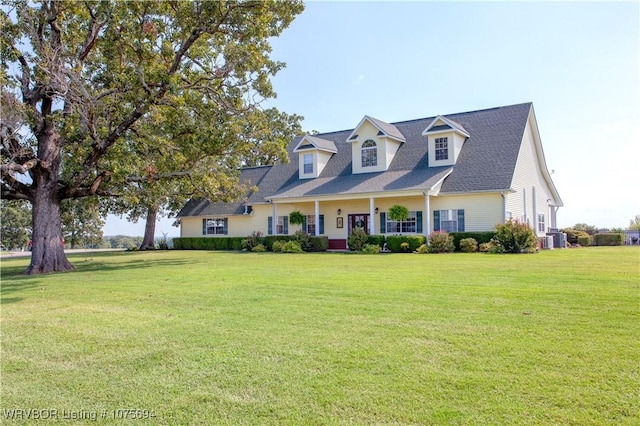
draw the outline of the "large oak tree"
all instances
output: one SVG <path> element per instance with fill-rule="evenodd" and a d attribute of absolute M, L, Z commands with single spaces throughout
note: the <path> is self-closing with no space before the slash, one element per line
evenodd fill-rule
<path fill-rule="evenodd" d="M 262 100 L 274 96 L 269 79 L 284 65 L 271 60 L 269 39 L 279 35 L 303 9 L 301 2 L 265 1 L 165 1 L 160 2 L 30 0 L 4 2 L 1 11 L 2 70 L 1 74 L 3 110 L 0 132 L 2 153 L 1 180 L 3 198 L 28 200 L 32 203 L 33 247 L 31 263 L 26 272 L 30 274 L 69 270 L 73 268 L 65 256 L 61 242 L 61 200 L 91 196 L 119 196 L 130 190 L 132 183 L 157 181 L 181 173 L 169 167 L 165 170 L 155 165 L 143 166 L 145 153 L 167 150 L 163 155 L 182 155 L 204 179 L 217 180 L 216 171 L 231 170 L 224 158 L 214 157 L 232 151 L 233 143 L 242 144 L 244 139 L 233 131 L 240 127 L 242 116 L 257 111 Z M 139 137 L 149 125 L 165 118 L 174 125 L 185 117 L 198 122 L 198 111 L 207 111 L 200 117 L 207 122 L 205 128 L 217 130 L 208 135 L 200 127 L 190 138 L 188 134 L 178 144 L 166 144 L 167 138 Z M 221 174 L 219 186 L 216 181 L 211 185 L 228 191 L 230 178 Z"/>

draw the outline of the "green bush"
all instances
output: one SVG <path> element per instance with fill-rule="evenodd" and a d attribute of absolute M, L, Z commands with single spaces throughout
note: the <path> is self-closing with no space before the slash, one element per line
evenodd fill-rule
<path fill-rule="evenodd" d="M 496 225 L 496 234 L 493 241 L 502 248 L 497 250 L 509 253 L 532 253 L 536 251 L 538 240 L 533 230 L 528 224 L 510 219 L 506 223 Z"/>
<path fill-rule="evenodd" d="M 590 235 L 585 235 L 587 236 L 579 236 L 577 240 L 578 244 L 581 246 L 590 246 L 592 243 L 592 239 Z"/>
<path fill-rule="evenodd" d="M 267 250 L 265 246 L 261 243 L 260 243 L 256 245 L 250 250 L 253 252 L 264 252 Z"/>
<path fill-rule="evenodd" d="M 312 244 L 310 240 L 310 235 L 304 231 L 300 230 L 299 230 L 294 233 L 294 241 L 298 242 L 303 251 L 311 251 L 312 247 Z"/>
<path fill-rule="evenodd" d="M 292 240 L 296 239 L 295 238 L 294 236 L 284 235 L 269 235 L 263 237 L 263 242 L 262 242 L 267 248 L 269 250 L 273 251 L 272 247 L 275 241 L 282 241 L 284 242 Z"/>
<path fill-rule="evenodd" d="M 478 251 L 478 242 L 473 238 L 465 238 L 461 240 L 460 241 L 460 251 L 464 252 L 465 253 L 473 253 Z"/>
<path fill-rule="evenodd" d="M 594 241 L 595 245 L 600 246 L 616 246 L 624 244 L 624 234 L 616 233 L 601 233 L 594 235 Z"/>
<path fill-rule="evenodd" d="M 432 232 L 429 236 L 429 247 L 428 249 L 429 253 L 442 253 L 453 252 L 455 249 L 453 238 L 450 234 L 444 231 L 438 231 Z"/>
<path fill-rule="evenodd" d="M 456 232 L 450 233 L 454 240 L 455 249 L 461 252 L 461 248 L 460 244 L 461 240 L 468 238 L 474 238 L 478 244 L 489 243 L 496 233 L 493 231 L 489 231 L 487 232 Z"/>
<path fill-rule="evenodd" d="M 386 239 L 384 235 L 367 235 L 366 244 L 373 244 L 377 245 L 382 248 L 383 246 L 384 248 L 385 239 Z"/>
<path fill-rule="evenodd" d="M 272 243 L 272 248 L 270 249 L 274 252 L 282 252 L 282 248 L 285 243 L 286 242 L 281 240 L 277 240 Z"/>
<path fill-rule="evenodd" d="M 263 237 L 262 232 L 258 231 L 253 231 L 251 235 L 241 241 L 241 248 L 245 250 L 252 251 L 254 247 L 260 244 L 264 245 L 263 242 L 264 241 Z"/>
<path fill-rule="evenodd" d="M 242 242 L 243 238 L 239 237 L 190 237 L 186 238 L 173 238 L 174 249 L 189 250 L 242 250 Z"/>
<path fill-rule="evenodd" d="M 423 244 L 417 248 L 416 251 L 418 253 L 424 254 L 425 253 L 429 253 L 429 247 L 426 245 L 428 244 Z"/>
<path fill-rule="evenodd" d="M 485 242 L 487 243 L 483 243 L 479 244 L 479 251 L 482 253 L 486 253 L 490 252 L 492 244 L 491 242 Z"/>
<path fill-rule="evenodd" d="M 367 241 L 367 235 L 364 229 L 360 227 L 357 227 L 352 230 L 351 234 L 348 238 L 347 242 L 348 246 L 351 251 L 362 251 Z"/>
<path fill-rule="evenodd" d="M 329 244 L 329 238 L 326 236 L 311 236 L 309 239 L 311 246 L 311 251 L 316 252 L 323 252 L 328 250 Z"/>
<path fill-rule="evenodd" d="M 403 252 L 401 244 L 404 242 L 408 243 L 407 251 L 410 252 L 416 251 L 421 245 L 426 243 L 426 238 L 421 235 L 395 235 L 386 237 L 387 248 L 393 252 L 398 253 Z"/>
<path fill-rule="evenodd" d="M 579 237 L 590 237 L 590 236 L 586 231 L 578 230 L 571 228 L 564 228 L 559 231 L 565 233 L 567 237 L 567 242 L 572 245 L 579 244 L 579 240 L 578 242 Z"/>
<path fill-rule="evenodd" d="M 302 247 L 300 245 L 297 241 L 288 241 L 284 243 L 283 244 L 281 250 L 282 253 L 302 253 L 303 251 Z"/>
<path fill-rule="evenodd" d="M 362 250 L 362 253 L 367 254 L 379 254 L 381 250 L 380 246 L 376 244 L 365 244 Z"/>

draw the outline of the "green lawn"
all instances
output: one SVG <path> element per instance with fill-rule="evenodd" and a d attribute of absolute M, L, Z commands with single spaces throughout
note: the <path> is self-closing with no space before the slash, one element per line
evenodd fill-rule
<path fill-rule="evenodd" d="M 228 252 L 164 252 L 116 254 L 71 257 L 77 272 L 31 277 L 21 275 L 29 259 L 2 260 L 1 423 L 10 423 L 11 409 L 57 410 L 43 413 L 69 425 L 67 417 L 95 415 L 102 423 L 124 423 L 114 417 L 154 415 L 149 421 L 136 420 L 136 424 L 501 424 L 639 424 L 640 412 L 640 250 L 636 247 L 594 248 L 546 251 L 533 255 L 452 254 L 448 255 L 390 254 L 386 255 L 234 253 Z M 118 409 L 149 410 L 129 413 Z"/>

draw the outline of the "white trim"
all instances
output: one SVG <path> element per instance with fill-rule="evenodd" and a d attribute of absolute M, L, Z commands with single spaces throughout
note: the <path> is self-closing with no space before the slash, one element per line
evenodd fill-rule
<path fill-rule="evenodd" d="M 436 134 L 440 133 L 451 132 L 455 132 L 467 137 L 471 137 L 469 133 L 459 127 L 460 125 L 445 117 L 439 114 L 431 123 L 422 133 L 423 136 Z M 438 130 L 434 131 L 429 131 L 435 124 L 438 120 L 442 121 L 447 125 L 451 127 L 451 129 Z"/>
<path fill-rule="evenodd" d="M 335 145 L 332 141 L 326 140 L 321 138 L 308 135 L 305 135 L 296 146 L 292 152 L 296 152 L 305 151 L 309 149 L 315 149 L 326 152 L 333 153 L 338 153 L 337 149 L 333 149 L 321 147 L 319 147 L 314 143 L 313 138 L 320 139 L 325 141 L 330 142 Z M 313 148 L 300 148 L 305 141 L 313 146 Z"/>
<path fill-rule="evenodd" d="M 395 140 L 401 142 L 406 142 L 406 138 L 399 138 L 389 134 L 383 129 L 375 123 L 375 118 L 365 115 L 359 123 L 349 135 L 346 140 L 347 143 L 357 142 L 359 138 L 357 137 L 358 135 L 357 131 L 358 131 L 365 121 L 367 121 L 379 131 L 384 134 L 378 137 L 384 137 Z M 392 125 L 394 124 L 386 123 Z"/>

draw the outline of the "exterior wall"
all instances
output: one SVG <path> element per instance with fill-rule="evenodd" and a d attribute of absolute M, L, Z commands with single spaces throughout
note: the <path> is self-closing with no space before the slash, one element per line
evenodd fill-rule
<path fill-rule="evenodd" d="M 355 199 L 319 202 L 319 211 L 324 217 L 324 235 L 332 239 L 346 239 L 349 234 L 349 214 L 369 214 L 374 224 L 374 234 L 380 234 L 380 212 L 387 212 L 395 203 L 407 207 L 409 211 L 423 211 L 423 220 L 425 220 L 425 197 L 421 195 L 402 197 L 374 197 L 374 207 L 379 211 L 371 216 L 370 207 L 370 198 Z M 429 232 L 433 231 L 433 210 L 458 209 L 465 209 L 465 231 L 490 231 L 500 222 L 503 214 L 503 201 L 500 194 L 488 193 L 483 194 L 430 197 Z M 240 237 L 249 235 L 254 231 L 259 231 L 266 235 L 268 230 L 268 217 L 273 215 L 273 204 L 254 205 L 252 215 L 228 215 L 228 236 Z M 287 216 L 293 211 L 298 210 L 304 215 L 315 215 L 315 201 L 276 204 L 277 216 Z M 181 222 L 181 237 L 202 237 L 202 217 L 182 217 Z M 294 234 L 302 225 L 288 224 L 288 234 Z M 338 218 L 342 218 L 342 228 L 338 228 L 337 223 Z"/>
<path fill-rule="evenodd" d="M 550 188 L 543 176 L 541 168 L 546 166 L 536 151 L 534 135 L 530 120 L 528 120 L 525 130 L 517 161 L 511 186 L 516 192 L 507 195 L 506 204 L 507 219 L 510 217 L 528 223 L 536 232 L 538 236 L 544 236 L 549 228 L 553 226 L 552 220 L 554 216 L 552 212 L 553 206 L 550 206 L 550 200 L 554 199 Z M 543 214 L 545 218 L 545 231 L 538 231 L 538 214 Z"/>
<path fill-rule="evenodd" d="M 433 210 L 465 209 L 465 231 L 474 232 L 489 231 L 494 230 L 496 225 L 502 222 L 503 212 L 503 197 L 498 193 L 483 193 L 479 194 L 442 196 L 431 197 L 430 205 L 431 211 L 431 218 L 433 218 Z M 430 229 L 433 230 L 433 222 Z"/>

